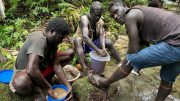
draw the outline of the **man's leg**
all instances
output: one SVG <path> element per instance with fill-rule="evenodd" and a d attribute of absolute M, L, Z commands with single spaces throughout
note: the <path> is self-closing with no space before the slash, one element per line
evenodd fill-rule
<path fill-rule="evenodd" d="M 170 83 L 163 80 L 161 80 L 161 81 L 158 91 L 155 101 L 164 101 L 166 98 L 170 93 L 172 91 L 172 87 L 173 83 Z"/>
<path fill-rule="evenodd" d="M 179 59 L 180 61 L 180 47 L 175 47 L 171 46 L 166 43 L 163 42 L 155 45 L 151 45 L 151 46 L 144 49 L 134 54 L 128 54 L 122 65 L 108 78 L 104 78 L 96 79 L 96 80 L 99 84 L 99 86 L 105 86 L 110 85 L 110 84 L 119 80 L 127 76 L 133 68 L 136 68 L 138 70 L 149 67 L 162 65 L 175 63 L 176 61 L 177 63 Z M 170 71 L 168 71 L 164 74 L 170 74 Z M 180 73 L 179 70 L 179 66 L 177 72 Z M 174 74 L 173 72 L 172 74 Z M 173 50 L 175 51 L 172 51 Z"/>
<path fill-rule="evenodd" d="M 39 87 L 35 87 L 35 86 L 31 80 L 30 78 L 25 71 L 21 71 L 23 72 L 19 72 L 15 74 L 13 80 L 12 79 L 12 84 L 18 94 L 23 95 L 25 95 L 34 94 L 35 96 L 36 101 L 45 101 L 46 99 L 44 95 L 42 93 L 41 89 Z"/>
<path fill-rule="evenodd" d="M 57 51 L 54 64 L 59 64 L 63 67 L 66 65 L 73 59 L 74 55 L 74 50 L 70 49 L 69 49 L 65 51 Z M 54 67 L 52 64 L 48 66 L 47 65 L 46 69 L 42 70 L 41 72 L 46 79 L 50 84 L 56 83 L 56 78 L 53 79 L 54 75 Z"/>
<path fill-rule="evenodd" d="M 108 78 L 104 78 L 98 79 L 99 86 L 106 87 L 114 82 L 115 82 L 128 76 L 131 72 L 131 71 L 133 68 L 131 65 L 127 64 L 127 61 L 124 61 L 120 67 Z M 89 78 L 91 78 L 90 76 Z"/>
<path fill-rule="evenodd" d="M 12 79 L 12 84 L 18 94 L 19 93 L 21 95 L 27 95 L 33 93 L 33 88 L 32 90 L 33 86 L 33 83 L 30 78 L 27 74 L 27 73 L 24 72 L 26 71 L 20 71 L 22 72 L 17 72 L 14 76 L 13 81 Z"/>
<path fill-rule="evenodd" d="M 158 91 L 158 93 L 156 97 L 155 101 L 164 101 L 168 95 L 169 95 L 172 90 L 173 82 L 175 82 L 176 77 L 179 75 L 180 71 L 180 62 L 176 62 L 176 63 L 165 65 L 162 66 L 161 69 L 160 73 L 161 81 Z"/>
<path fill-rule="evenodd" d="M 120 63 L 121 60 L 119 54 L 116 50 L 111 40 L 107 39 L 105 41 L 105 46 L 110 52 L 112 56 L 116 59 L 117 63 Z"/>
<path fill-rule="evenodd" d="M 57 56 L 55 60 L 57 60 L 55 61 L 59 63 L 63 66 L 64 66 L 72 60 L 74 56 L 74 50 L 70 49 L 69 49 L 65 51 L 59 51 L 57 52 Z"/>
<path fill-rule="evenodd" d="M 83 68 L 83 71 L 87 69 L 88 69 L 87 65 L 86 65 L 84 57 L 85 57 L 84 54 L 83 47 L 82 46 L 82 42 L 83 44 L 82 38 L 78 37 L 79 38 L 74 39 L 73 43 L 74 43 L 75 50 L 76 52 L 80 63 Z"/>

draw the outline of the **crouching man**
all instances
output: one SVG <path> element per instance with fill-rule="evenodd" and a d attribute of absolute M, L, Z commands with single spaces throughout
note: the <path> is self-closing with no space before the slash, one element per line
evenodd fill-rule
<path fill-rule="evenodd" d="M 46 101 L 46 98 L 42 91 L 47 91 L 48 94 L 54 98 L 56 98 L 50 84 L 52 79 L 53 75 L 56 74 L 59 81 L 68 87 L 68 94 L 70 94 L 72 89 L 71 86 L 66 78 L 62 68 L 69 61 L 70 61 L 74 53 L 73 50 L 70 49 L 64 52 L 61 52 L 57 51 L 58 47 L 59 44 L 62 43 L 63 39 L 66 38 L 69 33 L 70 28 L 69 27 L 66 21 L 60 18 L 54 18 L 49 21 L 47 26 L 45 30 L 32 32 L 27 38 L 23 46 L 19 52 L 16 61 L 14 69 L 15 72 L 12 80 L 10 84 L 10 89 L 14 92 L 16 92 L 21 95 L 25 95 L 34 94 L 35 96 L 35 101 Z"/>

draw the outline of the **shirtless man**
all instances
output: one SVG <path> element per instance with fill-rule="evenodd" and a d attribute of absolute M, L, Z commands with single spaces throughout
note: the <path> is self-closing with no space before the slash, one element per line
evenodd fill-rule
<path fill-rule="evenodd" d="M 79 60 L 80 63 L 83 68 L 84 71 L 86 71 L 88 67 L 86 63 L 84 58 L 85 58 L 84 54 L 87 53 L 88 53 L 93 50 L 97 52 L 100 56 L 105 56 L 107 55 L 106 48 L 110 51 L 111 55 L 116 59 L 117 63 L 120 63 L 120 57 L 118 53 L 115 49 L 111 40 L 107 39 L 105 39 L 105 35 L 104 24 L 103 19 L 102 21 L 101 17 L 103 10 L 100 2 L 98 1 L 93 1 L 90 7 L 90 14 L 83 15 L 80 20 L 80 32 L 78 33 L 76 33 L 80 36 L 75 38 L 77 39 L 74 40 L 74 44 L 76 52 L 78 56 Z"/>

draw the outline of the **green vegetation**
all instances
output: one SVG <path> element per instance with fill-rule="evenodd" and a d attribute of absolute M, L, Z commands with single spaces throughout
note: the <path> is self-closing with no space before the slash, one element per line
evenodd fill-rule
<path fill-rule="evenodd" d="M 18 50 L 22 45 L 23 41 L 24 41 L 26 36 L 33 30 L 30 29 L 35 29 L 39 27 L 42 28 L 43 26 L 49 18 L 56 17 L 62 17 L 66 19 L 70 24 L 72 29 L 71 33 L 74 33 L 78 25 L 79 17 L 89 11 L 89 6 L 92 1 L 93 0 L 36 0 L 38 1 L 30 0 L 5 0 L 6 11 L 6 16 L 7 16 L 6 20 L 4 20 L 0 26 L 0 40 L 1 44 L 0 46 L 6 48 Z M 111 31 L 112 33 L 117 34 L 124 32 L 124 27 L 121 28 L 119 24 L 115 23 L 115 22 L 112 18 L 111 19 L 107 10 L 109 1 L 106 1 L 106 0 L 102 2 L 104 6 L 105 10 L 103 17 L 106 23 L 106 25 L 107 31 Z M 145 0 L 125 0 L 126 3 L 130 6 L 137 4 L 143 4 L 147 1 Z M 119 29 L 120 27 L 120 30 L 116 30 Z"/>
<path fill-rule="evenodd" d="M 71 27 L 71 33 L 74 34 L 77 28 L 80 16 L 84 14 L 89 12 L 89 6 L 92 1 L 93 0 L 36 0 L 38 1 L 30 0 L 5 0 L 6 11 L 6 16 L 7 16 L 5 20 L 1 22 L 0 29 L 0 43 L 1 41 L 0 48 L 0 52 L 8 58 L 10 62 L 9 64 L 14 65 L 12 64 L 15 60 L 15 57 L 10 54 L 10 52 L 5 52 L 3 48 L 10 50 L 16 50 L 18 51 L 23 44 L 27 35 L 34 30 L 43 28 L 48 19 L 55 17 L 62 17 L 66 19 L 69 23 Z M 112 33 L 116 39 L 119 34 L 124 34 L 125 30 L 124 26 L 121 26 L 114 21 L 109 15 L 108 10 L 108 5 L 109 1 L 103 1 L 104 11 L 103 18 L 106 23 L 105 24 L 106 31 L 108 31 Z M 143 0 L 140 0 L 141 2 L 138 0 L 134 0 L 133 3 L 142 3 Z M 132 0 L 126 0 L 126 2 L 130 4 L 131 1 L 132 3 Z M 7 63 L 0 63 L 0 66 L 6 65 Z M 73 64 L 78 59 L 76 58 L 75 58 Z M 63 50 L 64 47 L 59 47 Z"/>

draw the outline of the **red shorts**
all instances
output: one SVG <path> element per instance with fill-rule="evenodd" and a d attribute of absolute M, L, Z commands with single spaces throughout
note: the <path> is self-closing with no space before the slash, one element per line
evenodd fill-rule
<path fill-rule="evenodd" d="M 48 65 L 45 69 L 41 71 L 42 74 L 45 78 L 54 73 L 53 66 L 54 65 Z M 57 51 L 56 56 L 61 56 L 62 55 L 62 51 Z"/>

